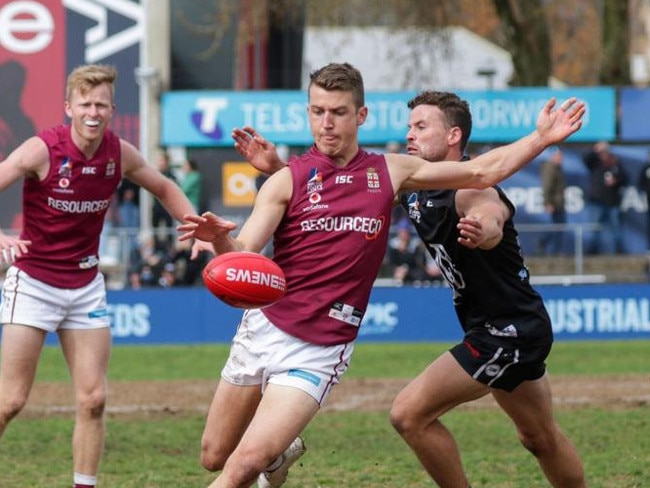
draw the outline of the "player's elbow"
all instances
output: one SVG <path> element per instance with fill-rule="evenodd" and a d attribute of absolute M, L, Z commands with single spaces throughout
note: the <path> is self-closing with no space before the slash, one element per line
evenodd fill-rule
<path fill-rule="evenodd" d="M 502 180 L 500 173 L 496 173 L 492 171 L 489 171 L 479 166 L 475 168 L 472 178 L 471 184 L 466 187 L 481 190 L 489 188 L 497 184 Z"/>

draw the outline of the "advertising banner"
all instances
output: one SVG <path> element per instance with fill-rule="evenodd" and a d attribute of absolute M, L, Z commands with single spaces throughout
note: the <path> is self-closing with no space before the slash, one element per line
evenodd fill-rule
<path fill-rule="evenodd" d="M 619 95 L 620 103 L 620 132 L 619 137 L 622 142 L 650 143 L 650 124 L 648 124 L 648 115 L 650 112 L 650 90 L 646 88 L 639 88 L 625 87 L 620 89 Z"/>
<path fill-rule="evenodd" d="M 234 127 L 252 126 L 273 143 L 302 146 L 311 145 L 312 140 L 307 121 L 307 94 L 301 91 L 186 91 L 164 93 L 162 99 L 162 144 L 172 146 L 232 146 L 231 131 Z M 471 142 L 510 142 L 534 130 L 539 112 L 549 98 L 555 96 L 560 102 L 570 96 L 586 101 L 587 113 L 582 129 L 568 140 L 573 142 L 615 139 L 616 114 L 615 93 L 614 88 L 572 88 L 568 90 L 555 90 L 544 88 L 514 88 L 509 90 L 490 92 L 457 92 L 470 103 L 474 123 Z M 367 92 L 365 102 L 369 109 L 367 121 L 360 127 L 359 140 L 362 145 L 383 144 L 389 141 L 404 139 L 407 131 L 409 112 L 407 103 L 417 92 L 405 91 L 401 92 Z"/>
<path fill-rule="evenodd" d="M 223 304 L 203 288 L 181 288 L 172 290 L 146 289 L 135 291 L 109 291 L 108 298 L 114 344 L 230 343 L 242 314 L 241 310 Z M 544 299 L 553 323 L 556 340 L 650 339 L 650 284 L 631 285 L 585 285 L 563 286 L 545 285 L 536 287 Z M 418 288 L 414 287 L 375 287 L 360 330 L 359 340 L 363 342 L 455 342 L 463 336 L 452 304 L 452 291 L 445 287 Z M 47 342 L 54 343 L 57 336 L 50 334 Z"/>

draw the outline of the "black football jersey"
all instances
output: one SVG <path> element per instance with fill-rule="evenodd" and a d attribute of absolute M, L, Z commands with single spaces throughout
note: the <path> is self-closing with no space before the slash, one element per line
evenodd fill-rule
<path fill-rule="evenodd" d="M 453 299 L 456 312 L 466 334 L 487 334 L 491 336 L 511 339 L 516 344 L 527 345 L 552 341 L 552 331 L 549 317 L 541 297 L 530 285 L 529 272 L 525 265 L 513 220 L 515 208 L 501 189 L 494 186 L 503 202 L 511 209 L 511 216 L 504 224 L 502 241 L 491 250 L 470 249 L 456 242 L 459 236 L 457 226 L 459 219 L 455 203 L 456 190 L 435 190 L 406 192 L 400 195 L 400 201 L 421 238 L 438 265 L 446 281 L 453 290 Z"/>

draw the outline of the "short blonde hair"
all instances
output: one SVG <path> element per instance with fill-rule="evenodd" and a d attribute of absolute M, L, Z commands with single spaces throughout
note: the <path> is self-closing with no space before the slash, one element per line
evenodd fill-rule
<path fill-rule="evenodd" d="M 109 85 L 111 92 L 111 97 L 114 97 L 114 83 L 117 76 L 117 72 L 115 67 L 111 65 L 92 64 L 94 65 L 83 65 L 76 68 L 69 74 L 67 81 L 66 96 L 66 100 L 69 101 L 72 95 L 73 91 L 78 90 L 81 95 L 85 94 L 90 90 L 100 85 L 105 83 Z"/>

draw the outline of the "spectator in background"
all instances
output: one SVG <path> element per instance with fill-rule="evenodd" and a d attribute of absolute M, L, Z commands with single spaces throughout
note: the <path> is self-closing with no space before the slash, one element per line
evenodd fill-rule
<path fill-rule="evenodd" d="M 400 284 L 413 283 L 418 277 L 419 268 L 424 264 L 424 258 L 418 260 L 417 253 L 421 253 L 421 249 L 418 245 L 418 240 L 413 238 L 408 220 L 402 219 L 396 224 L 396 234 L 389 242 L 387 254 L 387 263 L 391 272 L 391 277 Z"/>
<path fill-rule="evenodd" d="M 176 285 L 183 286 L 194 286 L 202 283 L 202 271 L 208 260 L 212 256 L 208 253 L 202 253 L 194 259 L 191 259 L 191 246 L 185 241 L 177 241 L 171 250 L 168 259 L 169 262 L 174 264 L 176 275 Z"/>
<path fill-rule="evenodd" d="M 126 230 L 127 234 L 122 236 L 122 241 L 127 246 L 127 250 L 129 257 L 137 248 L 137 235 L 140 225 L 140 209 L 138 203 L 138 187 L 127 180 L 123 180 L 118 191 L 120 198 L 118 209 L 118 226 Z"/>
<path fill-rule="evenodd" d="M 131 262 L 134 268 L 140 270 L 141 277 L 143 286 L 150 286 L 155 284 L 166 261 L 166 253 L 160 250 L 156 243 L 156 239 L 153 233 L 145 231 L 140 233 L 138 239 L 139 245 L 135 250 L 131 258 Z"/>
<path fill-rule="evenodd" d="M 646 163 L 642 168 L 639 174 L 638 182 L 638 186 L 639 190 L 645 192 L 647 205 L 646 210 L 646 215 L 647 219 L 646 223 L 647 243 L 647 247 L 650 252 L 650 153 L 649 151 L 648 156 Z"/>
<path fill-rule="evenodd" d="M 622 199 L 622 192 L 628 181 L 628 176 L 618 159 L 611 151 L 608 142 L 601 141 L 595 144 L 592 150 L 584 156 L 583 161 L 590 174 L 588 194 L 588 199 L 591 215 L 591 221 L 600 225 L 600 229 L 592 233 L 587 249 L 587 254 L 600 254 L 603 250 L 603 232 L 607 230 L 613 241 L 614 252 L 618 254 L 624 253 L 624 249 L 622 237 L 622 212 L 620 207 Z"/>
<path fill-rule="evenodd" d="M 174 219 L 166 210 L 160 202 L 156 199 L 153 204 L 152 211 L 152 224 L 156 232 L 157 240 L 169 245 L 172 240 Z M 162 148 L 159 153 L 157 164 L 158 170 L 165 176 L 173 182 L 179 183 L 172 173 L 168 153 Z"/>
<path fill-rule="evenodd" d="M 115 246 L 109 245 L 114 234 L 113 230 L 119 223 L 119 199 L 117 193 L 112 195 L 103 223 L 100 238 L 98 253 L 101 263 L 109 266 L 117 264 L 119 258 L 116 251 Z"/>
<path fill-rule="evenodd" d="M 202 177 L 197 164 L 195 160 L 191 159 L 188 159 L 184 161 L 182 168 L 184 175 L 181 185 L 183 191 L 194 207 L 197 213 L 201 213 L 201 202 L 202 192 L 201 194 Z"/>
<path fill-rule="evenodd" d="M 549 157 L 542 164 L 540 169 L 542 186 L 543 201 L 545 210 L 549 215 L 552 224 L 566 224 L 565 198 L 564 194 L 566 187 L 566 181 L 563 166 L 564 153 L 558 148 L 551 148 Z M 552 255 L 557 254 L 561 251 L 563 242 L 564 230 L 552 229 L 541 236 L 539 243 L 539 253 L 543 255 L 548 254 Z"/>
<path fill-rule="evenodd" d="M 159 279 L 158 280 L 158 286 L 165 288 L 170 288 L 178 285 L 176 274 L 176 267 L 172 262 L 168 262 L 162 267 Z"/>
<path fill-rule="evenodd" d="M 431 283 L 444 284 L 444 278 L 441 271 L 432 255 L 427 251 L 424 243 L 420 241 L 419 247 L 424 257 L 424 262 L 418 267 L 422 269 L 418 280 L 423 283 Z"/>
<path fill-rule="evenodd" d="M 129 278 L 128 287 L 133 290 L 137 290 L 141 289 L 143 285 L 141 277 L 140 270 L 133 268 L 129 270 L 128 280 Z"/>
<path fill-rule="evenodd" d="M 118 209 L 119 217 L 119 223 L 120 227 L 132 228 L 139 229 L 140 223 L 139 207 L 137 203 L 137 190 L 132 185 L 128 185 L 121 194 L 121 198 Z"/>

